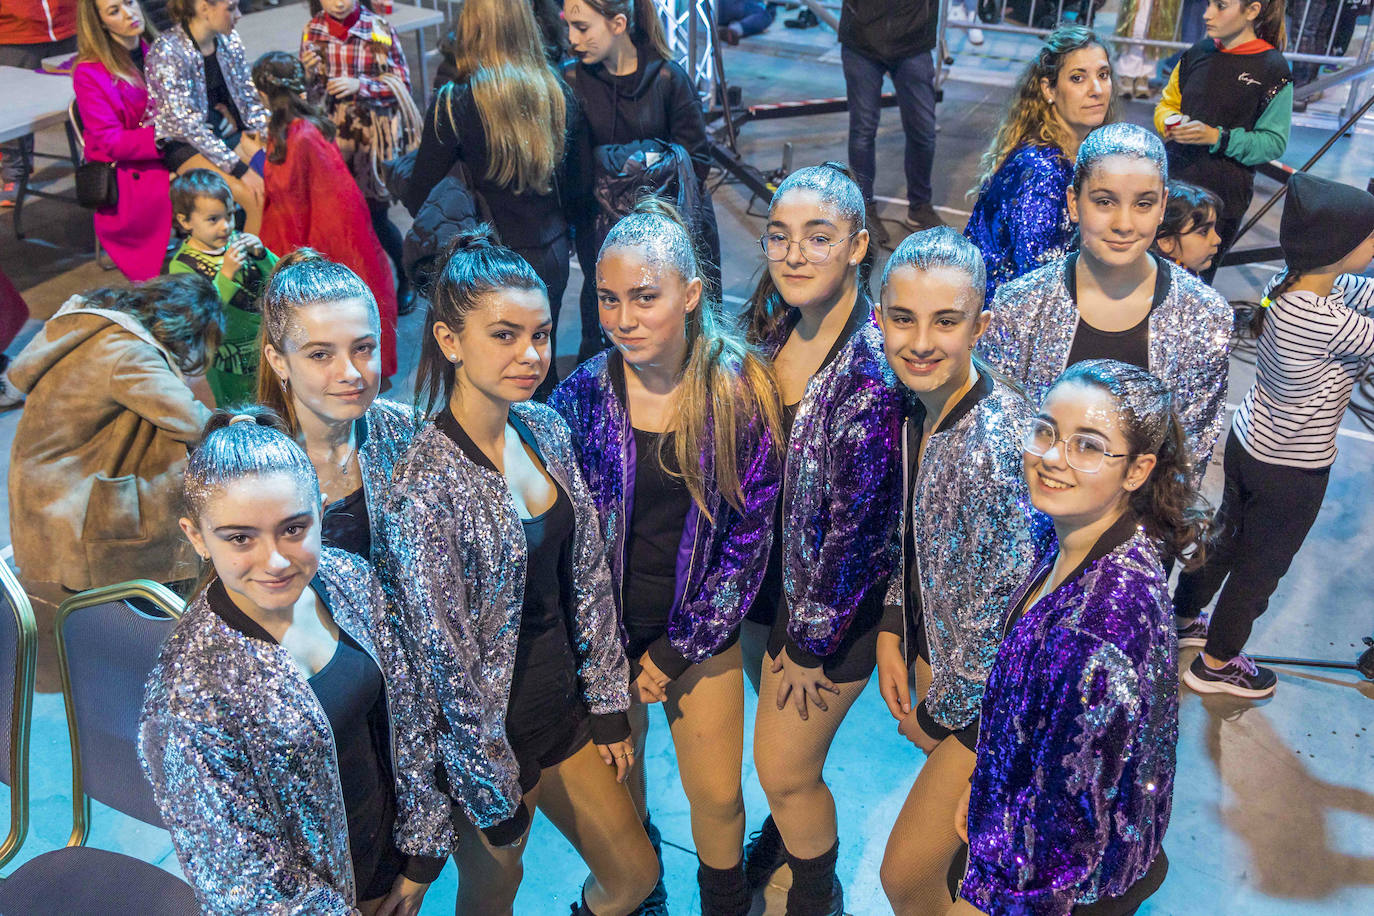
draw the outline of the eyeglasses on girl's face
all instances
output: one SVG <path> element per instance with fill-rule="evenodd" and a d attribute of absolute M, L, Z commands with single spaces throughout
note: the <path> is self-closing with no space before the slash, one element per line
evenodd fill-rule
<path fill-rule="evenodd" d="M 834 241 L 824 234 L 814 234 L 802 239 L 794 241 L 784 234 L 776 232 L 766 233 L 758 239 L 767 259 L 774 262 L 784 261 L 788 256 L 793 245 L 797 245 L 802 256 L 807 262 L 815 264 L 823 263 L 829 259 L 835 247 L 853 238 L 860 230 L 856 230 L 848 235 Z"/>
<path fill-rule="evenodd" d="M 1077 433 L 1061 439 L 1055 424 L 1035 416 L 1028 423 L 1022 441 L 1023 448 L 1027 453 L 1037 456 L 1043 456 L 1061 442 L 1065 447 L 1063 453 L 1069 468 L 1085 473 L 1099 472 L 1107 458 L 1121 458 L 1130 457 L 1130 453 L 1111 453 L 1108 449 L 1108 442 L 1100 436 L 1089 433 Z"/>

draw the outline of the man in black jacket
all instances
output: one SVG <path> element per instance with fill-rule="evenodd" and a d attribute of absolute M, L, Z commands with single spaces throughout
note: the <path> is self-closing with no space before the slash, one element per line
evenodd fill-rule
<path fill-rule="evenodd" d="M 848 100 L 850 132 L 847 152 L 869 208 L 868 222 L 870 232 L 877 244 L 892 247 L 873 206 L 873 186 L 875 171 L 875 140 L 879 120 L 883 77 L 890 73 L 895 89 L 906 140 L 905 167 L 909 208 L 904 224 L 910 232 L 945 224 L 932 207 L 931 179 L 935 147 L 936 73 L 934 55 L 938 11 L 934 0 L 844 0 L 838 31 Z"/>

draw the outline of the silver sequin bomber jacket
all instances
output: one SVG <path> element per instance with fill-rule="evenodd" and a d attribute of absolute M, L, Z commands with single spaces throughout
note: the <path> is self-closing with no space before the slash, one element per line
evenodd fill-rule
<path fill-rule="evenodd" d="M 1158 269 L 1167 272 L 1167 289 L 1149 314 L 1148 369 L 1174 393 L 1174 405 L 1183 429 L 1196 483 L 1203 477 L 1224 421 L 1229 364 L 1229 343 L 1234 313 L 1226 300 L 1197 277 L 1166 260 L 1157 259 Z M 977 348 L 993 367 L 1023 386 L 1031 402 L 1038 405 L 1067 364 L 1079 318 L 1068 275 L 1078 255 L 1072 254 L 1001 286 L 992 305 L 992 320 Z"/>
<path fill-rule="evenodd" d="M 912 524 L 913 554 L 902 536 L 902 564 L 893 574 L 883 629 L 901 634 L 909 659 L 916 640 L 909 630 L 912 609 L 906 609 L 909 574 L 914 571 L 918 582 L 921 620 L 927 640 L 933 678 L 924 704 L 937 723 L 956 732 L 977 719 L 987 675 L 995 659 L 1011 598 L 1053 539 L 1052 524 L 1032 506 L 1023 472 L 1022 437 L 1034 409 L 1022 395 L 983 372 L 975 384 L 930 436 L 913 480 L 908 478 L 912 450 L 919 447 L 921 415 L 907 418 L 903 441 L 905 506 L 900 536 Z"/>
<path fill-rule="evenodd" d="M 242 161 L 211 128 L 207 121 L 208 99 L 204 69 L 204 57 L 181 25 L 175 25 L 161 34 L 148 53 L 145 69 L 149 92 L 149 105 L 157 139 L 182 141 L 189 144 L 225 173 L 232 173 Z M 226 85 L 247 132 L 261 133 L 267 129 L 268 116 L 253 85 L 242 42 L 236 32 L 216 36 L 217 57 Z"/>
<path fill-rule="evenodd" d="M 527 547 L 521 519 L 504 477 L 483 459 L 481 465 L 433 422 L 423 427 L 395 471 L 384 523 L 387 556 L 383 572 L 418 680 L 419 713 L 430 723 L 431 753 L 445 765 L 451 799 L 436 784 L 423 794 L 424 821 L 436 830 L 424 853 L 438 856 L 454 842 L 447 819 L 455 803 L 478 828 L 498 825 L 515 814 L 522 801 L 518 764 L 508 741 L 505 724 L 526 581 Z M 623 650 L 604 546 L 594 504 L 575 462 L 568 427 L 551 408 L 529 401 L 511 406 L 511 421 L 526 428 L 548 472 L 570 497 L 575 513 L 572 560 L 574 601 L 569 620 L 582 696 L 592 716 L 593 739 L 603 744 L 628 737 L 628 666 Z"/>
<path fill-rule="evenodd" d="M 165 643 L 148 682 L 139 733 L 139 754 L 183 869 L 194 887 L 204 912 L 213 916 L 356 914 L 358 910 L 345 810 L 333 736 L 328 719 L 305 675 L 285 648 L 245 635 L 218 617 L 204 592 L 188 608 Z M 419 721 L 407 699 L 413 694 L 408 670 L 383 608 L 381 587 L 363 559 L 326 546 L 316 578 L 335 621 L 375 660 L 384 677 L 397 787 L 396 843 L 404 849 L 406 835 L 433 831 L 415 826 L 415 786 L 433 782 L 424 740 L 411 727 Z"/>
<path fill-rule="evenodd" d="M 377 398 L 365 413 L 366 437 L 358 447 L 357 452 L 371 531 L 381 529 L 381 515 L 395 465 L 404 454 L 414 436 L 416 423 L 415 413 L 410 409 L 390 400 Z M 375 567 L 385 559 L 379 541 L 374 537 L 371 559 Z"/>

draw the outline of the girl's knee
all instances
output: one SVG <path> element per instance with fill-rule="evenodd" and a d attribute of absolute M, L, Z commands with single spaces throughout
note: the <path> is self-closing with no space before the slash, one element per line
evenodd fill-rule
<path fill-rule="evenodd" d="M 744 804 L 742 791 L 738 782 L 732 785 L 723 781 L 721 785 L 711 785 L 694 787 L 688 798 L 693 819 L 703 818 L 715 823 L 729 822 L 744 816 Z"/>
<path fill-rule="evenodd" d="M 660 877 L 659 864 L 646 837 L 642 844 L 637 844 L 634 853 L 621 860 L 613 881 L 603 887 L 612 900 L 611 909 L 628 912 L 634 909 L 652 893 Z"/>

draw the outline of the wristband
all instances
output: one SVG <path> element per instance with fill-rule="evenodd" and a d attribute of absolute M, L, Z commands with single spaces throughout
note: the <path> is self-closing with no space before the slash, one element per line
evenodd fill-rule
<path fill-rule="evenodd" d="M 230 169 L 230 173 L 235 179 L 240 179 L 249 171 L 249 164 L 241 160 L 240 160 Z"/>
<path fill-rule="evenodd" d="M 1230 129 L 1225 127 L 1218 128 L 1219 137 L 1217 147 L 1220 153 L 1225 154 L 1229 143 Z"/>

